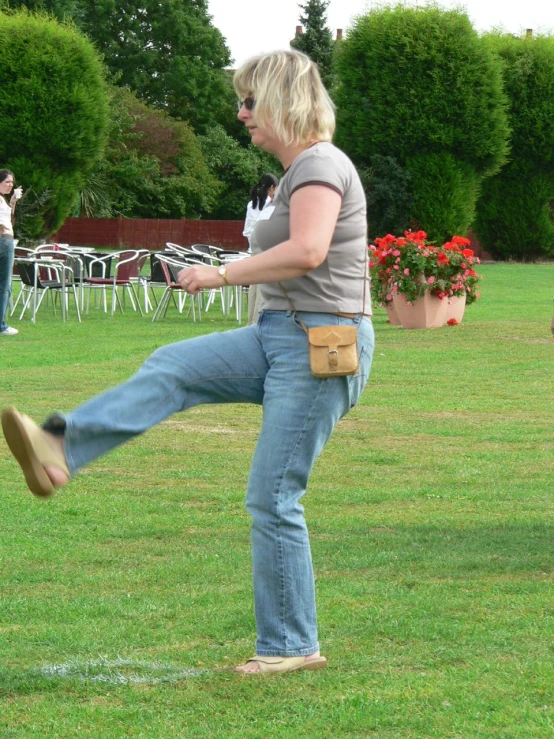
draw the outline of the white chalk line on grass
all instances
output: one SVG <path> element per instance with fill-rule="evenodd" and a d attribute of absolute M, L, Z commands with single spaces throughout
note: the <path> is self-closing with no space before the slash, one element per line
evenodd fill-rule
<path fill-rule="evenodd" d="M 102 657 L 98 659 L 84 662 L 76 661 L 63 664 L 45 664 L 40 669 L 40 674 L 46 677 L 66 679 L 76 679 L 83 682 L 100 683 L 114 685 L 144 684 L 153 685 L 164 683 L 174 683 L 181 680 L 210 673 L 210 670 L 186 669 L 167 664 L 132 660 L 119 657 L 112 660 Z"/>

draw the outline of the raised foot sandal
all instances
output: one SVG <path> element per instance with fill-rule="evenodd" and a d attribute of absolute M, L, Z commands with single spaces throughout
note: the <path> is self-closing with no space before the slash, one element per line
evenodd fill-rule
<path fill-rule="evenodd" d="M 50 444 L 47 434 L 27 416 L 18 412 L 15 408 L 10 407 L 3 410 L 1 418 L 3 431 L 7 443 L 13 455 L 21 467 L 28 487 L 33 494 L 42 497 L 50 497 L 55 491 L 55 487 L 46 473 L 44 467 L 48 465 L 56 467 L 63 471 L 69 478 L 70 474 L 65 458 Z"/>
<path fill-rule="evenodd" d="M 237 672 L 244 675 L 263 675 L 273 673 L 283 673 L 304 670 L 313 670 L 322 669 L 327 666 L 327 662 L 326 658 L 321 656 L 307 660 L 304 656 L 294 657 L 266 656 L 261 656 L 257 655 L 246 661 L 246 664 L 253 662 L 257 663 L 259 667 L 259 671 L 255 672 L 246 672 L 236 669 Z"/>

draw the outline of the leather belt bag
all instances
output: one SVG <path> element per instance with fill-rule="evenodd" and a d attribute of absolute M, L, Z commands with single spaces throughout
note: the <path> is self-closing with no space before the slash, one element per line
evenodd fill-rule
<path fill-rule="evenodd" d="M 320 378 L 326 378 L 353 375 L 358 371 L 357 327 L 353 326 L 330 325 L 332 326 L 315 327 L 307 330 L 309 345 L 309 356 L 311 369 L 314 376 Z"/>
<path fill-rule="evenodd" d="M 353 375 L 357 373 L 359 364 L 356 326 L 330 325 L 321 327 L 307 328 L 301 319 L 283 285 L 279 282 L 279 286 L 290 305 L 292 310 L 308 338 L 310 367 L 314 376 L 321 379 Z M 365 285 L 367 278 L 367 259 L 365 259 L 362 277 L 363 299 L 362 315 L 365 315 L 366 294 Z M 354 318 L 354 314 L 336 313 L 336 315 Z"/>

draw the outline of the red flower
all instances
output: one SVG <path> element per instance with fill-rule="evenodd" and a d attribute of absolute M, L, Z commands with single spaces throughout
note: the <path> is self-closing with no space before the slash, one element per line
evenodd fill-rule
<path fill-rule="evenodd" d="M 447 325 L 452 326 L 459 325 L 459 323 L 455 318 L 451 318 L 447 321 Z"/>
<path fill-rule="evenodd" d="M 474 254 L 473 250 L 469 249 L 463 249 L 462 251 L 462 255 L 468 259 L 474 256 Z"/>
<path fill-rule="evenodd" d="M 447 255 L 443 252 L 439 252 L 437 257 L 439 264 L 445 265 L 449 263 L 449 260 Z"/>

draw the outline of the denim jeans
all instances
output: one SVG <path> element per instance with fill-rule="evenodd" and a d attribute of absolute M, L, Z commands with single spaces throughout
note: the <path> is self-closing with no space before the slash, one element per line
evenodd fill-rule
<path fill-rule="evenodd" d="M 14 242 L 13 237 L 4 234 L 0 236 L 0 332 L 4 331 L 9 327 L 4 319 L 8 306 L 11 294 L 14 256 Z"/>
<path fill-rule="evenodd" d="M 370 319 L 357 317 L 352 319 L 329 314 L 300 312 L 306 326 L 358 324 L 359 374 L 350 377 L 316 379 L 310 370 L 306 335 L 291 311 L 262 311 L 257 324 L 221 333 L 213 333 L 160 348 L 151 355 L 131 380 L 89 401 L 65 418 L 64 446 L 71 474 L 87 463 L 176 413 L 203 403 L 255 403 L 263 406 L 263 419 L 248 481 L 246 504 L 252 519 L 252 556 L 258 655 L 300 656 L 314 653 L 318 648 L 314 584 L 309 539 L 300 498 L 305 493 L 311 469 L 340 418 L 356 403 L 369 375 L 373 351 L 373 329 Z"/>

